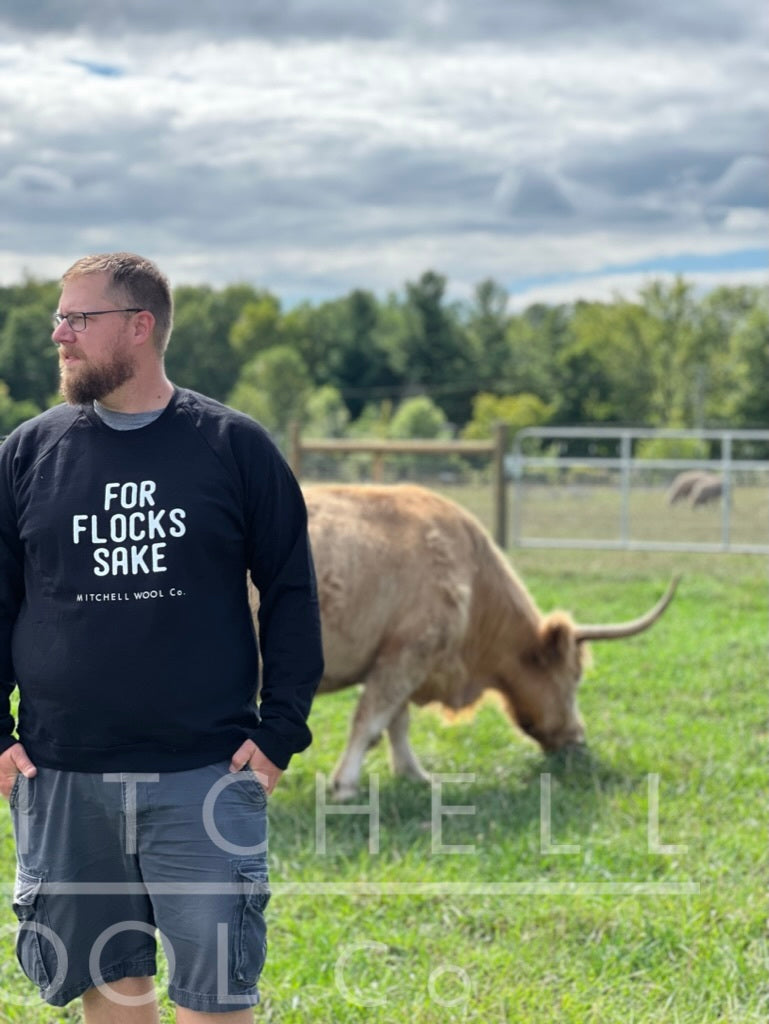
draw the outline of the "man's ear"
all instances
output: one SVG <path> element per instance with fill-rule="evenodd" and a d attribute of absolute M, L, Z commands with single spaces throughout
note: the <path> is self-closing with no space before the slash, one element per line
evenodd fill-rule
<path fill-rule="evenodd" d="M 155 317 L 149 310 L 142 310 L 134 315 L 132 323 L 133 329 L 133 339 L 135 343 L 141 344 L 152 340 L 155 324 Z"/>

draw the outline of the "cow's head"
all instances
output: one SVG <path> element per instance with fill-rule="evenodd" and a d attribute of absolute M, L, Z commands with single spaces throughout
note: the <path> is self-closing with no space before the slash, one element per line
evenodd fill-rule
<path fill-rule="evenodd" d="M 577 708 L 576 691 L 588 658 L 586 641 L 628 637 L 648 629 L 663 613 L 674 596 L 678 581 L 677 576 L 671 582 L 666 592 L 656 605 L 643 616 L 628 622 L 597 625 L 577 625 L 564 612 L 554 612 L 542 618 L 535 643 L 519 655 L 519 669 L 514 680 L 501 688 L 511 714 L 523 731 L 537 741 L 544 750 L 550 752 L 584 742 L 585 730 Z"/>

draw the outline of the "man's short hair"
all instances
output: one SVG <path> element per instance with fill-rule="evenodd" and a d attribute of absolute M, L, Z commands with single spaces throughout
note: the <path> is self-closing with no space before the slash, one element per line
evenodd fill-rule
<path fill-rule="evenodd" d="M 168 279 L 152 261 L 133 253 L 119 252 L 89 255 L 78 260 L 62 275 L 61 284 L 94 273 L 106 273 L 110 275 L 109 291 L 116 302 L 151 312 L 155 319 L 153 342 L 158 352 L 162 355 L 167 347 L 173 323 L 173 297 Z"/>

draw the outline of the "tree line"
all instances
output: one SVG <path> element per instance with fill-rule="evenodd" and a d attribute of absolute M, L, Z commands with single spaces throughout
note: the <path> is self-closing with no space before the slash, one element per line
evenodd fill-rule
<path fill-rule="evenodd" d="M 198 390 L 255 416 L 282 441 L 289 423 L 297 419 L 312 436 L 487 437 L 494 422 L 502 419 L 513 429 L 532 425 L 766 428 L 769 424 L 769 306 L 764 288 L 721 286 L 702 295 L 685 279 L 649 281 L 635 302 L 617 296 L 613 301 L 530 306 L 521 312 L 511 312 L 507 291 L 493 280 L 481 281 L 468 301 L 449 301 L 446 277 L 431 270 L 383 299 L 361 288 L 335 300 L 285 307 L 274 293 L 243 282 L 222 287 L 183 285 L 175 288 L 175 325 L 167 357 L 167 373 L 178 384 Z M 18 285 L 0 287 L 0 433 L 57 402 L 57 354 L 50 338 L 50 316 L 58 301 L 59 283 L 28 278 Z"/>

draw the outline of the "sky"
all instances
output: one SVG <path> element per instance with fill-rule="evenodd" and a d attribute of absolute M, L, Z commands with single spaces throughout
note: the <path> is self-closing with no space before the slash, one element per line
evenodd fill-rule
<path fill-rule="evenodd" d="M 336 298 L 363 287 L 384 298 L 430 269 L 446 276 L 449 296 L 469 300 L 478 282 L 491 277 L 510 293 L 510 306 L 634 296 L 648 280 L 680 274 L 698 287 L 769 282 L 769 100 L 767 68 L 769 9 L 764 0 L 392 0 L 194 0 L 3 0 L 0 21 L 0 284 L 55 277 L 85 253 L 130 249 L 156 260 L 174 283 L 223 285 L 243 281 L 272 290 L 287 306 Z"/>

